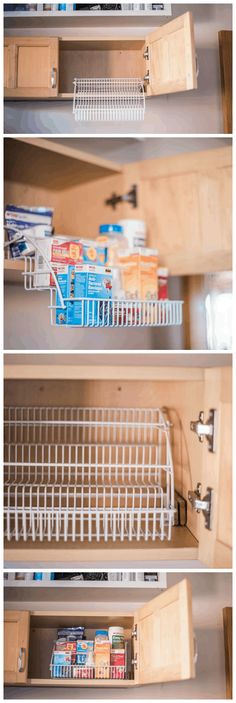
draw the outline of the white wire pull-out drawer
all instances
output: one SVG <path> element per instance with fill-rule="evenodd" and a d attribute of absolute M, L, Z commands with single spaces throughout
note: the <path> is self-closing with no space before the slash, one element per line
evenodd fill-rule
<path fill-rule="evenodd" d="M 76 121 L 139 121 L 144 119 L 145 111 L 145 103 L 144 84 L 143 80 L 136 78 L 74 78 L 74 87 L 73 112 Z"/>
<path fill-rule="evenodd" d="M 5 465 L 4 469 L 5 535 L 8 540 L 37 540 L 108 541 L 170 539 L 174 513 L 174 475 L 168 423 L 160 409 L 44 407 L 7 407 L 5 411 Z"/>
<path fill-rule="evenodd" d="M 73 303 L 80 306 L 80 312 L 81 322 L 73 326 L 79 328 L 112 328 L 123 327 L 127 328 L 140 327 L 159 327 L 178 326 L 182 324 L 183 318 L 183 301 L 169 300 L 152 300 L 148 301 L 134 300 L 119 300 L 85 299 L 73 298 Z M 49 277 L 49 271 L 55 277 L 49 263 L 44 262 L 42 268 L 35 270 L 35 257 L 25 257 L 24 287 L 26 291 L 39 290 L 49 290 L 50 298 L 50 316 L 51 326 L 58 326 L 57 319 L 60 314 L 62 320 L 61 327 L 72 329 L 73 325 L 67 325 L 66 320 L 63 320 L 63 311 L 66 311 L 66 307 L 67 303 L 71 303 L 71 299 L 63 297 L 57 282 L 55 279 L 55 287 L 42 286 L 42 282 L 45 275 Z"/>

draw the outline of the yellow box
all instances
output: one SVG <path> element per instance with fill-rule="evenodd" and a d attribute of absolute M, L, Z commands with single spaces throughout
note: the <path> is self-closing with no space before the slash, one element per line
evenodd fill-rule
<path fill-rule="evenodd" d="M 121 270 L 122 287 L 126 300 L 132 300 L 136 299 L 141 300 L 156 300 L 158 296 L 158 282 L 157 278 L 158 262 L 158 251 L 146 248 L 137 248 L 135 249 L 121 251 L 119 255 L 119 263 Z"/>

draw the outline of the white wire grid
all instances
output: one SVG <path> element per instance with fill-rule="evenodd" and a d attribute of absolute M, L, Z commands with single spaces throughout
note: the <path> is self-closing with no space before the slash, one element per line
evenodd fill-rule
<path fill-rule="evenodd" d="M 50 290 L 50 319 L 51 325 L 71 328 L 124 327 L 157 327 L 178 326 L 182 324 L 183 318 L 183 301 L 168 300 L 164 301 L 114 300 L 98 300 L 73 298 L 73 300 L 63 297 L 54 272 L 50 263 L 45 261 L 43 255 L 40 255 L 37 269 L 34 256 L 24 257 L 25 269 L 23 274 L 25 291 Z M 80 322 L 75 325 L 67 324 L 67 304 L 80 304 Z M 50 287 L 49 283 L 50 273 L 53 278 L 56 287 Z M 40 247 L 37 242 L 37 247 L 40 253 Z M 60 316 L 61 324 L 57 324 Z M 45 275 L 47 281 L 45 285 Z"/>
<path fill-rule="evenodd" d="M 126 667 L 122 666 L 112 666 L 94 667 L 74 665 L 61 665 L 53 664 L 53 657 L 50 664 L 51 678 L 81 679 L 127 679 Z"/>
<path fill-rule="evenodd" d="M 174 514 L 174 475 L 168 423 L 159 409 L 66 408 L 8 407 L 5 411 L 5 510 L 5 535 L 7 539 L 41 541 L 45 540 L 108 541 L 171 539 L 171 530 Z"/>
<path fill-rule="evenodd" d="M 144 84 L 142 80 L 137 78 L 116 78 L 112 79 L 108 78 L 74 78 L 74 87 L 73 112 L 76 121 L 139 121 L 144 119 L 145 109 L 145 103 Z"/>

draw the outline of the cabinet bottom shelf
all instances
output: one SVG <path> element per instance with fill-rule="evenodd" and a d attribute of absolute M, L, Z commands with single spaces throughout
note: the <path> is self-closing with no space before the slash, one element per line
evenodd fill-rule
<path fill-rule="evenodd" d="M 194 560 L 198 558 L 198 542 L 187 527 L 173 527 L 171 540 L 162 542 L 158 540 L 154 542 L 151 539 L 146 542 L 114 542 L 110 539 L 107 543 L 101 542 L 96 544 L 85 542 L 78 544 L 63 541 L 47 543 L 33 542 L 30 540 L 26 542 L 5 542 L 5 562 L 33 563 L 49 562 L 52 567 L 54 562 L 62 561 L 66 564 L 77 561 L 82 565 L 84 561 L 92 563 L 97 560 L 105 562 L 114 562 L 114 560 L 131 563 L 138 560 L 156 560 L 187 559 Z"/>
<path fill-rule="evenodd" d="M 136 684 L 134 680 L 100 680 L 98 679 L 94 680 L 90 680 L 82 679 L 84 680 L 53 679 L 49 678 L 47 679 L 43 679 L 29 678 L 26 682 L 20 683 L 17 681 L 17 686 L 41 686 L 45 687 L 50 686 L 58 687 L 56 686 L 72 687 L 101 687 L 105 688 L 110 687 L 114 688 L 115 687 L 129 688 L 135 686 Z M 6 686 L 15 686 L 16 683 L 10 683 L 6 684 Z"/>

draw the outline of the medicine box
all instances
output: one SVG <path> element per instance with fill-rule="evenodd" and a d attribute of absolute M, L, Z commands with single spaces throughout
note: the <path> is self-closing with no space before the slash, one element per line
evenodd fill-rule
<path fill-rule="evenodd" d="M 28 231 L 30 237 L 34 238 L 51 236 L 52 230 L 53 209 L 41 207 L 37 208 L 32 208 L 24 206 L 7 205 L 5 209 L 5 224 L 9 241 L 14 240 L 17 235 Z M 10 246 L 11 256 L 14 258 L 25 256 L 33 255 L 35 251 L 33 244 L 22 238 L 22 240 Z"/>
<path fill-rule="evenodd" d="M 63 298 L 69 298 L 66 304 L 66 311 L 59 307 L 56 311 L 56 324 L 60 325 L 65 324 L 77 326 L 96 324 L 102 323 L 102 319 L 104 315 L 103 305 L 98 302 L 100 300 L 109 300 L 112 296 L 112 272 L 109 267 L 105 267 L 82 264 L 76 264 L 78 265 L 66 267 L 58 273 L 58 283 L 62 292 Z M 60 299 L 58 293 L 56 295 L 56 305 L 60 307 Z M 87 301 L 84 299 L 92 299 Z"/>

